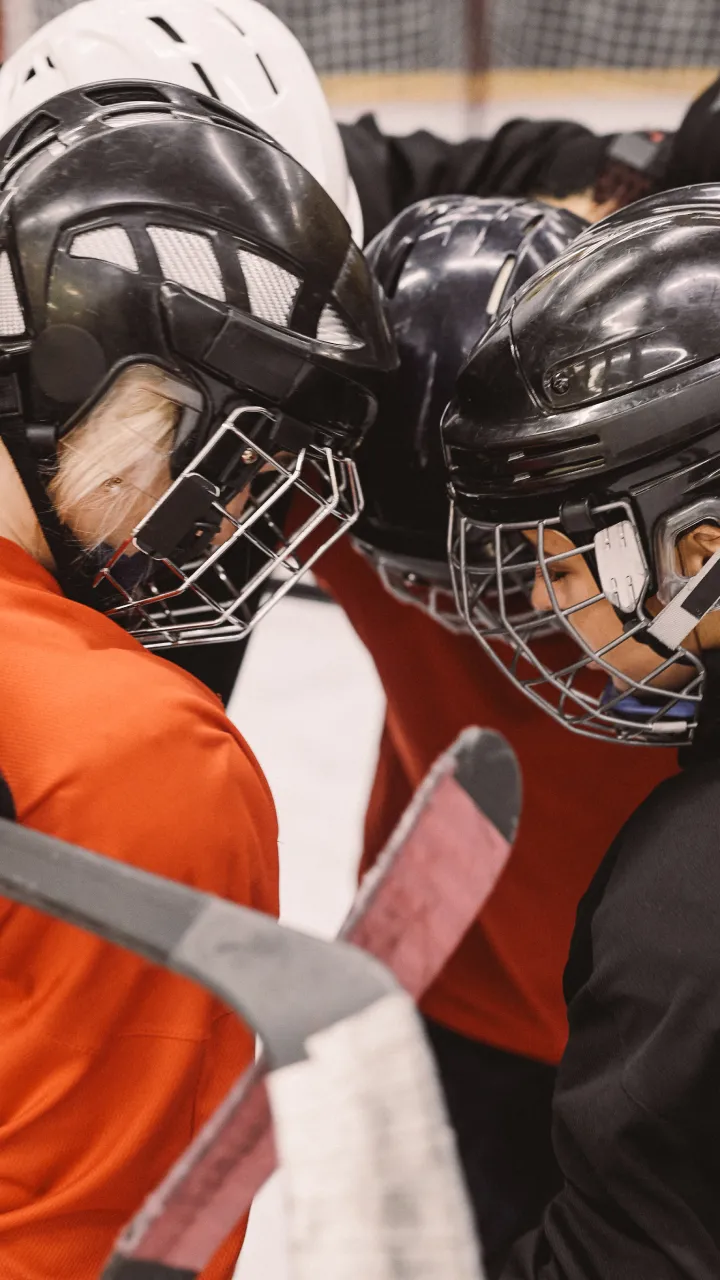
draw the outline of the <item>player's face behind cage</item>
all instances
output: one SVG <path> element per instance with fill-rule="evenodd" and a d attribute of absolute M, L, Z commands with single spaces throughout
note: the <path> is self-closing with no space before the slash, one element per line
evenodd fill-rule
<path fill-rule="evenodd" d="M 218 104 L 177 86 L 125 82 L 63 93 L 17 127 L 5 142 L 7 160 L 0 181 L 8 196 L 0 229 L 1 334 L 13 397 L 0 431 L 21 475 L 31 475 L 28 492 L 66 594 L 107 611 L 150 648 L 239 639 L 358 515 L 360 500 L 352 455 L 375 411 L 370 381 L 393 365 L 393 350 L 377 288 L 338 208 L 309 174 L 264 133 Z M 283 523 L 289 499 L 299 492 L 304 497 L 305 523 L 286 536 Z"/>
<path fill-rule="evenodd" d="M 720 495 L 717 488 L 720 442 L 718 420 L 717 263 L 720 252 L 720 188 L 676 191 L 671 201 L 652 199 L 584 236 L 513 300 L 508 312 L 473 354 L 458 381 L 456 398 L 444 424 L 444 445 L 455 500 L 451 563 L 461 611 L 479 641 L 518 687 L 556 718 L 580 734 L 628 743 L 677 746 L 691 739 L 701 715 L 711 669 L 705 650 L 718 648 L 720 584 Z M 513 558 L 524 543 L 524 574 L 532 571 L 531 616 L 518 616 L 512 599 L 518 587 Z M 477 550 L 485 543 L 493 548 L 496 607 L 488 610 L 482 586 L 487 569 Z M 558 637 L 541 637 L 547 618 L 552 618 Z M 618 314 L 625 322 L 618 337 Z"/>
<path fill-rule="evenodd" d="M 574 542 L 564 531 L 559 517 L 528 526 L 522 522 L 482 526 L 455 513 L 454 569 L 459 606 L 474 635 L 515 684 L 537 704 L 580 734 L 634 744 L 679 745 L 695 722 L 703 689 L 703 668 L 696 653 L 678 648 L 664 656 L 644 641 L 649 624 L 663 606 L 656 597 L 646 597 L 647 576 L 627 505 L 609 504 L 596 514 L 612 521 L 587 542 Z M 488 572 L 484 560 L 478 569 L 473 549 L 482 535 L 494 544 L 496 598 L 487 617 L 477 599 L 477 580 Z M 507 568 L 519 543 L 525 543 L 523 574 L 533 577 L 526 594 L 534 612 L 516 612 L 517 580 Z M 577 652 L 537 643 L 548 634 L 548 619 L 555 635 L 570 638 Z M 615 548 L 620 542 L 623 558 L 634 560 L 634 578 L 624 572 L 619 580 Z M 619 597 L 617 583 L 624 579 L 627 589 L 622 601 Z M 599 584 L 590 566 L 598 566 Z"/>
<path fill-rule="evenodd" d="M 356 518 L 360 504 L 354 464 L 312 444 L 302 449 L 264 449 L 255 438 L 270 419 L 262 408 L 235 409 L 173 483 L 171 472 L 171 450 L 180 425 L 197 413 L 198 397 L 193 387 L 169 376 L 155 366 L 139 364 L 124 370 L 89 416 L 60 442 L 57 469 L 48 487 L 61 518 L 88 551 L 88 564 L 97 564 L 96 577 L 117 592 L 117 604 L 108 603 L 107 611 L 151 648 L 238 638 L 259 620 L 313 562 Z M 301 492 L 310 513 L 289 535 L 284 531 L 289 498 Z M 222 453 L 224 482 L 220 485 L 218 458 Z"/>

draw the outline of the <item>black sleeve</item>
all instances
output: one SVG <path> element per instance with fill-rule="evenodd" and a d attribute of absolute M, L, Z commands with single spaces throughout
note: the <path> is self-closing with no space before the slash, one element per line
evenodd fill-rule
<path fill-rule="evenodd" d="M 547 1208 L 540 1229 L 518 1242 L 501 1280 L 716 1280 L 720 1273 L 720 803 L 720 767 L 715 763 L 663 783 L 625 826 L 580 907 L 565 980 L 570 1032 L 568 1047 L 560 1069 L 553 1110 L 553 1142 L 566 1185 Z"/>
<path fill-rule="evenodd" d="M 453 144 L 422 130 L 406 137 L 384 136 L 371 114 L 350 125 L 340 125 L 350 171 L 357 188 L 364 217 L 367 242 L 407 205 L 429 196 L 451 194 L 527 196 L 547 194 L 561 197 L 594 185 L 608 142 L 580 125 L 562 121 L 513 120 L 507 123 L 489 140 L 471 139 Z"/>

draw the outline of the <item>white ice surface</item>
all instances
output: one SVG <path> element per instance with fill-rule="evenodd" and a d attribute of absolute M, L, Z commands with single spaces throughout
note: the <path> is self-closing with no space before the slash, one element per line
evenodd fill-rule
<path fill-rule="evenodd" d="M 383 697 L 372 663 L 340 610 L 331 605 L 289 600 L 279 605 L 257 629 L 228 711 L 257 756 L 270 782 L 279 814 L 282 918 L 289 923 L 329 937 L 337 931 L 353 894 L 361 841 L 363 813 L 372 777 L 382 719 Z M 277 1175 L 256 1200 L 236 1280 L 290 1280 L 285 1250 L 281 1192 Z"/>

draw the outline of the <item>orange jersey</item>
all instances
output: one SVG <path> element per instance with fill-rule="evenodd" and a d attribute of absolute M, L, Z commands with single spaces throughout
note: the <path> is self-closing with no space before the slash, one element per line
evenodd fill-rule
<path fill-rule="evenodd" d="M 199 987 L 102 940 L 29 908 L 0 899 L 0 1273 L 4 1280 L 95 1280 L 120 1230 L 254 1057 L 253 1037 L 226 1008 Z M 12 793 L 20 824 L 266 912 L 278 913 L 277 828 L 272 798 L 257 762 L 213 695 L 191 676 L 145 651 L 112 621 L 65 598 L 53 578 L 14 544 L 0 539 L 0 767 Z M 239 1230 L 203 1274 L 209 1280 L 231 1280 L 244 1229 Z"/>
<path fill-rule="evenodd" d="M 453 635 L 413 606 L 401 603 L 387 593 L 370 564 L 343 538 L 316 565 L 316 573 L 345 612 L 374 659 L 387 698 L 387 711 L 377 771 L 366 818 L 363 870 L 372 863 L 428 767 L 464 726 L 474 723 L 502 731 L 514 747 L 522 766 L 524 800 L 520 829 L 508 867 L 485 910 L 425 1000 L 424 1012 L 452 1029 L 496 1047 L 552 1063 L 561 1059 L 567 1032 L 561 980 L 578 902 L 607 848 L 626 819 L 657 783 L 677 770 L 676 753 L 667 749 L 631 748 L 581 738 L 555 722 L 509 682 L 470 636 Z M 572 641 L 559 638 L 543 642 L 566 653 L 568 662 L 573 655 Z"/>

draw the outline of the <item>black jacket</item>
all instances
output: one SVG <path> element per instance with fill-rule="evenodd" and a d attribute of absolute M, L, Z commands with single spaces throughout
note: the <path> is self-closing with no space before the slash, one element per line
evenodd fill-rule
<path fill-rule="evenodd" d="M 356 185 L 365 221 L 366 243 L 373 239 L 406 205 L 433 195 L 456 194 L 530 196 L 546 194 L 561 197 L 593 186 L 603 163 L 609 137 L 599 137 L 581 125 L 566 121 L 513 120 L 507 123 L 489 140 L 476 138 L 453 144 L 422 130 L 406 137 L 385 136 L 370 114 L 351 125 L 340 126 L 351 175 Z"/>
<path fill-rule="evenodd" d="M 548 1206 L 541 1228 L 517 1244 L 502 1280 L 717 1280 L 720 1275 L 720 735 L 717 728 L 720 704 L 718 656 L 714 654 L 703 727 L 680 775 L 662 783 L 631 818 L 613 844 L 580 907 L 565 978 L 570 1034 L 554 1097 L 553 1141 L 566 1186 Z M 632 750 L 618 747 L 619 765 L 632 768 Z"/>

